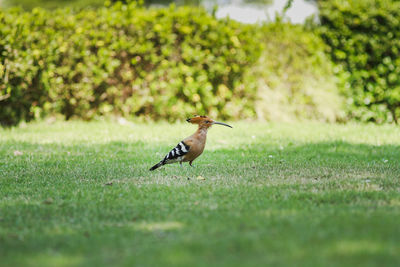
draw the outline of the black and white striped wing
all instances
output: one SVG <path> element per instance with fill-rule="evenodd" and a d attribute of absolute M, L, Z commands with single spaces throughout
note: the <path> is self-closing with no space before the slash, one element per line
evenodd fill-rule
<path fill-rule="evenodd" d="M 182 161 L 184 155 L 187 154 L 190 148 L 190 146 L 181 141 L 181 142 L 177 144 L 177 146 L 168 153 L 162 161 L 162 164 L 168 164 Z"/>

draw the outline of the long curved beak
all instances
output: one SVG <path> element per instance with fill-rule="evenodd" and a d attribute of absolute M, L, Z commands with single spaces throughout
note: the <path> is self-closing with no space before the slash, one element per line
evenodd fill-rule
<path fill-rule="evenodd" d="M 233 127 L 227 124 L 220 122 L 214 121 L 213 124 L 217 124 L 225 126 L 232 128 L 233 128 Z"/>

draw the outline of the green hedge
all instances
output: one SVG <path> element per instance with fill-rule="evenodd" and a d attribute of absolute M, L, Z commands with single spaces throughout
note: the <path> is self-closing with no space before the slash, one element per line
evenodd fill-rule
<path fill-rule="evenodd" d="M 347 97 L 350 108 L 350 116 L 363 121 L 386 122 L 399 121 L 400 115 L 400 1 L 388 0 L 334 0 L 330 1 L 319 1 L 321 28 L 321 35 L 330 48 L 328 51 L 331 55 L 333 60 L 342 66 L 348 77 L 344 92 Z"/>
<path fill-rule="evenodd" d="M 218 20 L 202 9 L 192 8 L 144 9 L 133 3 L 126 5 L 118 4 L 94 10 L 88 9 L 75 12 L 65 8 L 51 11 L 36 8 L 31 12 L 16 10 L 0 11 L 0 122 L 6 126 L 50 114 L 63 114 L 66 119 L 77 117 L 88 119 L 101 115 L 116 114 L 127 117 L 138 116 L 156 119 L 165 118 L 174 120 L 196 112 L 226 119 L 250 117 L 255 113 L 256 84 L 248 73 L 259 57 L 261 46 L 257 40 L 255 27 L 242 25 L 228 19 Z"/>
<path fill-rule="evenodd" d="M 257 67 L 257 74 L 259 99 L 257 103 L 257 114 L 259 118 L 277 121 L 288 121 L 296 119 L 308 119 L 333 122 L 343 120 L 343 100 L 339 92 L 339 81 L 334 72 L 334 66 L 325 52 L 326 46 L 320 37 L 312 30 L 308 29 L 301 25 L 293 25 L 279 21 L 262 26 L 261 30 L 263 38 L 264 50 Z"/>
<path fill-rule="evenodd" d="M 104 5 L 105 0 L 0 0 L 0 6 L 7 7 L 21 7 L 25 10 L 31 10 L 35 8 L 35 7 L 39 7 L 47 9 L 54 9 L 62 7 L 72 7 L 76 8 L 91 7 L 100 7 Z"/>

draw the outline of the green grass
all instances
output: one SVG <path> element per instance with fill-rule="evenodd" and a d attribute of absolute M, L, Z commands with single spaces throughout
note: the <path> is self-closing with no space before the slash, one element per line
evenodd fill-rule
<path fill-rule="evenodd" d="M 263 266 L 267 265 L 326 266 L 400 266 L 400 129 L 396 126 L 352 125 L 330 125 L 314 123 L 294 124 L 231 123 L 234 129 L 215 125 L 210 131 L 205 153 L 193 163 L 196 167 L 169 165 L 150 173 L 147 169 L 157 162 L 177 143 L 196 129 L 191 124 L 120 124 L 108 122 L 58 122 L 53 124 L 37 123 L 18 128 L 0 130 L 0 266 L 167 266 Z M 197 180 L 200 175 L 206 180 Z"/>

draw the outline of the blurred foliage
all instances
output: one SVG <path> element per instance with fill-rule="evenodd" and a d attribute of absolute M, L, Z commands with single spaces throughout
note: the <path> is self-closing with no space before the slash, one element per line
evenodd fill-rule
<path fill-rule="evenodd" d="M 321 30 L 321 36 L 329 46 L 328 50 L 333 60 L 341 65 L 348 77 L 344 92 L 348 99 L 350 117 L 365 121 L 371 121 L 380 123 L 385 122 L 399 121 L 400 115 L 400 1 L 386 0 L 332 0 L 330 1 L 318 1 L 320 10 Z"/>
<path fill-rule="evenodd" d="M 318 0 L 321 24 L 313 28 L 285 23 L 282 19 L 263 25 L 244 25 L 228 19 L 218 20 L 201 8 L 191 7 L 147 9 L 132 2 L 128 4 L 116 3 L 94 9 L 67 8 L 51 10 L 36 8 L 28 12 L 17 9 L 0 11 L 0 120 L 4 126 L 53 114 L 61 114 L 67 119 L 74 117 L 89 119 L 98 116 L 114 114 L 127 117 L 176 120 L 190 114 L 197 113 L 228 119 L 256 117 L 272 120 L 290 120 L 294 118 L 304 118 L 328 121 L 340 121 L 350 118 L 381 123 L 400 120 L 400 60 L 398 56 L 400 48 L 400 1 L 368 0 L 364 1 L 346 0 Z M 340 93 L 345 96 L 347 115 L 342 112 L 344 105 Z M 289 9 L 292 1 L 288 0 L 286 5 Z"/>
<path fill-rule="evenodd" d="M 334 122 L 343 119 L 343 100 L 339 95 L 339 79 L 335 76 L 334 67 L 329 58 L 324 52 L 325 44 L 314 32 L 301 25 L 293 25 L 279 21 L 262 26 L 263 37 L 262 41 L 265 47 L 256 70 L 258 79 L 259 97 L 257 104 L 257 114 L 259 118 L 277 121 L 299 119 L 310 119 Z"/>
<path fill-rule="evenodd" d="M 95 10 L 85 9 L 75 13 L 68 9 L 59 9 L 52 11 L 36 8 L 29 12 L 24 12 L 18 9 L 0 11 L 0 102 L 0 123 L 9 125 L 51 114 L 63 114 L 67 120 L 72 117 L 90 119 L 99 115 L 115 114 L 127 117 L 140 116 L 155 119 L 165 118 L 173 120 L 195 113 L 205 114 L 226 119 L 236 119 L 255 116 L 254 103 L 256 96 L 256 84 L 248 72 L 260 56 L 261 46 L 257 39 L 255 27 L 238 23 L 227 19 L 217 20 L 201 8 L 184 8 L 144 9 L 133 3 L 126 5 L 118 3 L 112 6 Z"/>
<path fill-rule="evenodd" d="M 80 8 L 92 6 L 90 7 L 99 7 L 104 5 L 105 0 L 3 0 L 2 5 L 6 7 L 13 7 L 17 6 L 21 7 L 26 10 L 31 10 L 34 8 L 39 7 L 48 9 L 52 9 L 66 7 Z"/>
<path fill-rule="evenodd" d="M 200 6 L 202 0 L 141 0 L 140 2 L 146 6 L 156 5 L 157 6 L 163 6 L 165 7 L 170 5 L 173 4 L 177 6 L 189 5 L 192 6 Z M 132 2 L 135 0 L 109 0 L 113 3 L 121 2 L 125 4 L 127 4 Z"/>
<path fill-rule="evenodd" d="M 36 7 L 39 7 L 47 9 L 52 9 L 66 7 L 76 8 L 93 7 L 100 7 L 104 5 L 104 3 L 110 2 L 114 3 L 121 2 L 125 4 L 133 2 L 133 0 L 3 0 L 3 4 L 1 0 L 0 1 L 0 6 L 11 7 L 19 6 L 26 10 L 31 10 Z M 193 6 L 199 6 L 206 3 L 209 4 L 214 4 L 216 5 L 220 3 L 218 0 L 141 0 L 142 3 L 147 6 L 155 5 L 160 6 L 169 6 L 170 4 L 174 4 L 178 6 L 188 5 Z M 272 0 L 241 0 L 246 4 L 255 4 L 264 6 L 272 3 Z M 225 1 L 224 4 L 229 3 L 229 1 Z"/>

